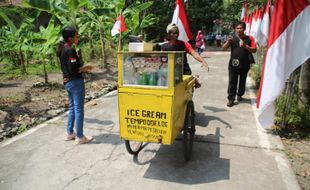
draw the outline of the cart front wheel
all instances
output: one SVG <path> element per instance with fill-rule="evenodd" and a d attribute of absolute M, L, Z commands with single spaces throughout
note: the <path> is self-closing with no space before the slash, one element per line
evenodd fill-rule
<path fill-rule="evenodd" d="M 183 136 L 184 157 L 186 161 L 189 161 L 191 157 L 192 151 L 192 147 L 194 138 L 195 130 L 195 119 L 194 106 L 193 101 L 189 101 L 187 105 L 185 119 L 184 121 Z"/>
<path fill-rule="evenodd" d="M 127 150 L 129 154 L 136 155 L 138 154 L 142 147 L 142 142 L 133 141 L 125 140 L 125 142 L 126 150 Z"/>

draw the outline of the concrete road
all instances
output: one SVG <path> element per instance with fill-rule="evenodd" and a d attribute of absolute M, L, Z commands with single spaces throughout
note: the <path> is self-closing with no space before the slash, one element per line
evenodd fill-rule
<path fill-rule="evenodd" d="M 244 102 L 230 108 L 226 107 L 227 72 L 228 52 L 209 52 L 206 58 L 210 66 L 210 73 L 202 71 L 198 62 L 190 59 L 192 70 L 203 79 L 203 87 L 195 91 L 194 98 L 196 113 L 197 130 L 192 159 L 189 163 L 183 161 L 182 140 L 177 140 L 171 145 L 147 144 L 137 157 L 133 157 L 126 152 L 124 143 L 119 137 L 117 93 L 113 93 L 88 103 L 86 107 L 85 120 L 85 134 L 94 135 L 95 139 L 90 145 L 76 145 L 72 142 L 63 141 L 66 122 L 66 114 L 53 119 L 25 133 L 0 144 L 0 189 L 37 190 L 73 189 L 124 190 L 170 190 L 220 190 L 260 190 L 264 189 L 281 190 L 291 190 L 300 189 L 290 165 L 283 151 L 283 146 L 278 136 L 273 135 L 261 129 L 257 124 L 255 117 L 255 94 L 251 91 L 249 82 Z"/>

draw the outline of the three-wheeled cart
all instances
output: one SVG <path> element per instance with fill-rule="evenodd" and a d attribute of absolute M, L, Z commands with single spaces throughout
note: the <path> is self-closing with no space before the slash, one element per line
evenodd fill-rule
<path fill-rule="evenodd" d="M 192 99 L 195 81 L 195 77 L 188 75 L 183 75 L 183 58 L 184 52 L 164 52 L 118 52 L 118 100 L 119 112 L 120 134 L 121 138 L 125 140 L 126 149 L 131 154 L 137 155 L 141 149 L 144 142 L 149 142 L 160 143 L 169 145 L 173 143 L 178 134 L 182 132 L 183 138 L 185 160 L 189 160 L 191 156 L 193 142 L 195 131 L 195 124 L 194 105 Z"/>

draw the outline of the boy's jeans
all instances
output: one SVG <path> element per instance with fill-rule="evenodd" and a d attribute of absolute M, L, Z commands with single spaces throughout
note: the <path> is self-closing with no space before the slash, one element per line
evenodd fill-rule
<path fill-rule="evenodd" d="M 67 90 L 69 98 L 69 109 L 67 125 L 67 131 L 68 135 L 73 133 L 73 128 L 75 125 L 76 131 L 76 135 L 79 139 L 83 137 L 83 132 L 84 112 L 84 106 L 85 88 L 83 79 L 72 79 L 74 80 L 70 81 L 64 85 L 66 90 Z"/>

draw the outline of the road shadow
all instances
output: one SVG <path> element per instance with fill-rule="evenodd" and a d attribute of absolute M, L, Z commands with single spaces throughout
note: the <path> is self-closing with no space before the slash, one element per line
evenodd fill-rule
<path fill-rule="evenodd" d="M 117 145 L 124 144 L 124 141 L 121 140 L 119 134 L 113 134 L 109 133 L 111 134 L 102 134 L 95 136 L 94 135 L 94 140 L 91 141 L 90 144 L 108 144 Z"/>
<path fill-rule="evenodd" d="M 243 99 L 239 102 L 236 102 L 236 105 L 241 104 L 252 104 L 253 100 L 255 103 L 256 99 L 254 98 L 241 98 Z"/>
<path fill-rule="evenodd" d="M 84 126 L 85 129 L 98 130 L 96 131 L 105 132 L 103 131 L 110 133 L 114 129 L 115 125 L 115 123 L 113 121 L 109 120 L 101 120 L 94 118 L 84 118 L 85 125 Z"/>
<path fill-rule="evenodd" d="M 214 113 L 228 111 L 226 109 L 214 107 L 212 106 L 203 106 L 203 108 L 210 111 Z"/>
<path fill-rule="evenodd" d="M 114 122 L 110 120 L 101 120 L 94 118 L 86 118 L 83 120 L 87 123 L 100 125 L 105 126 L 109 126 L 114 125 Z"/>
<path fill-rule="evenodd" d="M 205 115 L 205 113 L 200 113 L 196 112 L 195 115 L 196 120 L 195 118 L 196 127 L 197 125 L 201 127 L 206 127 L 208 126 L 210 121 L 214 120 L 218 121 L 222 123 L 227 127 L 225 128 L 229 128 L 232 129 L 232 127 L 229 123 L 224 120 L 220 118 L 215 116 Z"/>
<path fill-rule="evenodd" d="M 145 164 L 149 164 L 149 167 L 145 173 L 143 177 L 149 179 L 165 181 L 171 182 L 191 185 L 196 184 L 202 184 L 214 182 L 224 180 L 228 180 L 230 177 L 230 159 L 220 158 L 220 128 L 216 128 L 215 134 L 211 134 L 203 137 L 209 139 L 216 139 L 216 141 L 211 143 L 203 142 L 193 142 L 193 151 L 191 160 L 187 162 L 184 161 L 183 152 L 183 143 L 181 139 L 177 140 L 171 145 L 163 145 L 152 155 L 154 156 L 149 156 L 151 160 L 144 160 L 143 163 Z M 146 154 L 154 151 L 154 149 L 150 149 L 146 146 L 139 154 Z M 139 155 L 133 160 L 139 163 Z"/>

